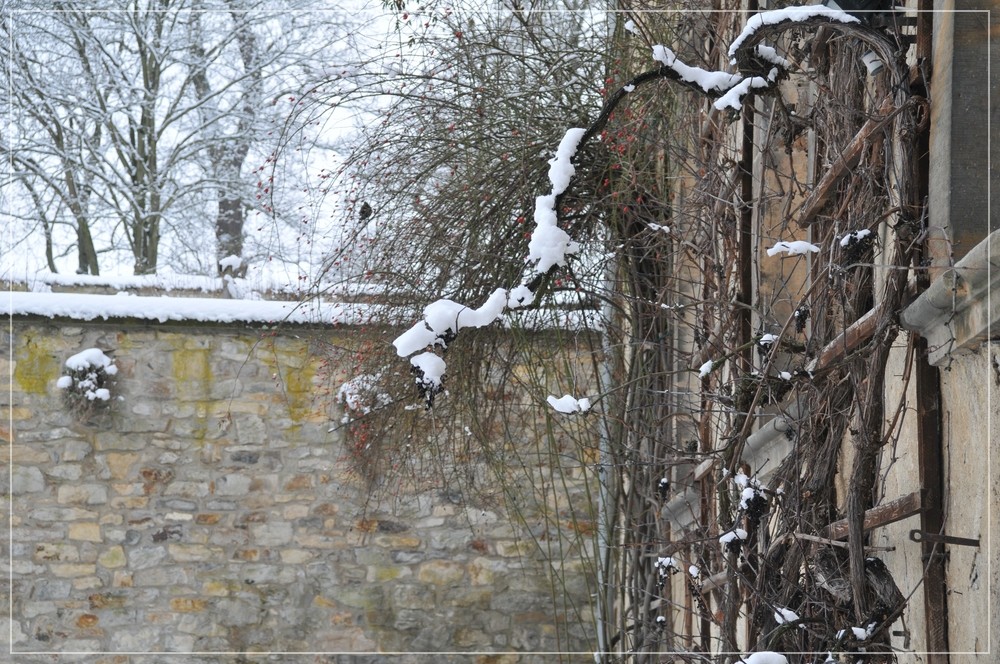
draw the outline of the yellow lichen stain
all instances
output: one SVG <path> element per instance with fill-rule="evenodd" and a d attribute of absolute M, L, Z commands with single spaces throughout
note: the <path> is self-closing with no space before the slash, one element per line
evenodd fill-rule
<path fill-rule="evenodd" d="M 310 362 L 305 362 L 297 366 L 281 366 L 277 373 L 280 380 L 281 398 L 287 405 L 290 418 L 295 421 L 309 419 L 314 415 L 315 405 L 313 400 L 315 395 L 315 388 L 313 380 L 316 373 L 316 366 Z"/>
<path fill-rule="evenodd" d="M 212 378 L 209 360 L 209 351 L 205 349 L 192 349 L 176 348 L 173 352 L 173 376 L 178 390 L 196 388 L 198 392 L 197 396 L 202 397 L 208 392 L 208 388 Z"/>
<path fill-rule="evenodd" d="M 14 370 L 14 378 L 21 391 L 28 393 L 43 394 L 47 393 L 49 384 L 53 384 L 59 376 L 60 368 L 60 363 L 53 351 L 50 340 L 44 337 L 28 337 L 16 358 Z"/>
<path fill-rule="evenodd" d="M 212 377 L 209 348 L 185 348 L 183 338 L 177 338 L 172 354 L 172 364 L 175 399 L 195 402 L 194 424 L 192 434 L 197 444 L 204 443 L 208 430 L 208 414 L 210 409 L 207 403 L 211 389 Z"/>

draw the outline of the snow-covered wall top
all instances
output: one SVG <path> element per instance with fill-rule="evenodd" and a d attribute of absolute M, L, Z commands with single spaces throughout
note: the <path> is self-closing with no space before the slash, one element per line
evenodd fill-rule
<path fill-rule="evenodd" d="M 0 293 L 0 316 L 40 316 L 48 318 L 65 318 L 82 321 L 129 319 L 161 322 L 178 321 L 213 323 L 285 324 L 305 325 L 361 325 L 382 324 L 391 325 L 412 320 L 418 305 L 387 305 L 359 302 L 327 302 L 315 298 L 295 300 L 230 299 L 218 297 L 175 297 L 171 295 L 136 295 L 123 290 L 111 295 L 74 292 L 33 292 L 11 291 Z M 517 325 L 527 329 L 598 329 L 596 312 L 588 310 L 538 309 L 516 313 L 496 323 L 501 326 Z"/>
<path fill-rule="evenodd" d="M 10 292 L 0 297 L 0 311 L 5 315 L 29 315 L 87 321 L 123 318 L 163 322 L 172 321 L 191 321 L 211 323 L 275 323 L 327 325 L 336 324 L 351 325 L 371 322 L 375 309 L 372 305 L 345 303 L 327 303 L 310 300 L 302 302 L 159 296 L 155 297 L 133 295 L 123 292 L 113 295 L 74 293 L 42 293 Z"/>

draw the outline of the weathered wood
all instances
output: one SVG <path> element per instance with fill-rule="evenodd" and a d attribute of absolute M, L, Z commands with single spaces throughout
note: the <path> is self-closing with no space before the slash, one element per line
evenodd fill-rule
<path fill-rule="evenodd" d="M 923 505 L 922 491 L 916 491 L 900 498 L 884 503 L 866 511 L 864 517 L 863 527 L 865 531 L 884 526 L 918 514 L 922 511 Z M 846 538 L 848 534 L 848 519 L 842 519 L 828 525 L 824 530 L 824 537 L 834 540 L 840 540 Z"/>
<path fill-rule="evenodd" d="M 871 309 L 854 322 L 832 341 L 824 347 L 817 358 L 809 365 L 808 369 L 815 372 L 828 367 L 834 363 L 843 359 L 873 336 L 878 327 L 878 323 L 882 316 L 883 308 L 879 306 Z"/>
<path fill-rule="evenodd" d="M 873 134 L 883 126 L 893 108 L 893 101 L 891 97 L 884 100 L 876 116 L 869 119 L 844 149 L 840 156 L 830 167 L 800 207 L 798 215 L 798 226 L 803 227 L 809 226 L 832 195 L 838 182 L 858 164 L 864 149 L 871 139 Z"/>

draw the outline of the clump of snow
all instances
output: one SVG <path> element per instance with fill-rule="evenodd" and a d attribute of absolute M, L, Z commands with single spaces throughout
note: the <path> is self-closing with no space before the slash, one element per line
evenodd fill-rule
<path fill-rule="evenodd" d="M 581 413 L 589 411 L 592 405 L 590 399 L 586 398 L 582 398 L 578 399 L 569 395 L 565 395 L 560 398 L 550 395 L 547 398 L 548 404 L 558 412 L 566 414 Z"/>
<path fill-rule="evenodd" d="M 819 252 L 820 248 L 810 243 L 801 240 L 791 241 L 780 241 L 766 251 L 768 256 L 773 256 L 778 253 L 783 252 L 792 255 L 806 254 L 810 252 L 815 253 Z"/>
<path fill-rule="evenodd" d="M 842 238 L 841 238 L 839 243 L 842 248 L 846 248 L 852 244 L 861 241 L 871 235 L 871 231 L 868 229 L 862 229 L 849 233 Z"/>
<path fill-rule="evenodd" d="M 793 623 L 799 621 L 800 617 L 793 611 L 787 608 L 781 607 L 776 607 L 774 614 L 774 618 L 779 625 L 789 623 Z M 799 623 L 799 627 L 804 629 L 805 625 Z"/>
<path fill-rule="evenodd" d="M 788 660 L 785 656 L 779 653 L 771 651 L 763 651 L 755 653 L 749 654 L 741 658 L 739 661 L 745 664 L 787 664 Z"/>
<path fill-rule="evenodd" d="M 647 223 L 649 228 L 654 231 L 660 231 L 666 233 L 670 233 L 670 227 L 652 223 Z"/>
<path fill-rule="evenodd" d="M 698 579 L 701 573 L 700 568 L 695 565 L 691 565 L 688 570 L 689 575 L 694 579 Z"/>
<path fill-rule="evenodd" d="M 580 247 L 566 232 L 557 225 L 557 216 L 555 208 L 556 198 L 554 194 L 537 197 L 534 215 L 534 219 L 536 226 L 529 241 L 527 262 L 534 264 L 534 270 L 538 273 L 546 273 L 554 266 L 565 266 L 567 255 L 577 253 Z"/>
<path fill-rule="evenodd" d="M 679 572 L 680 568 L 676 560 L 672 557 L 666 556 L 660 556 L 653 564 L 658 576 L 658 583 L 661 587 L 665 584 L 668 577 Z"/>
<path fill-rule="evenodd" d="M 740 528 L 736 528 L 719 537 L 719 542 L 724 551 L 739 552 L 743 542 L 748 536 L 747 532 Z"/>
<path fill-rule="evenodd" d="M 867 626 L 867 628 L 855 627 L 851 627 L 850 631 L 853 638 L 859 641 L 865 641 L 871 637 L 876 624 L 872 623 Z M 842 629 L 837 632 L 836 639 L 840 640 L 847 636 L 847 629 Z"/>
<path fill-rule="evenodd" d="M 534 293 L 531 289 L 524 285 L 520 285 L 510 290 L 508 296 L 508 307 L 513 309 L 530 305 L 534 299 Z"/>
<path fill-rule="evenodd" d="M 626 93 L 630 93 L 634 91 L 635 89 L 635 85 L 630 84 L 628 85 L 623 86 L 622 90 Z"/>
<path fill-rule="evenodd" d="M 219 267 L 223 269 L 229 268 L 234 271 L 240 268 L 244 261 L 239 256 L 231 255 L 224 258 L 219 261 Z"/>
<path fill-rule="evenodd" d="M 431 352 L 425 352 L 410 358 L 411 370 L 415 377 L 415 382 L 425 402 L 425 407 L 429 410 L 433 405 L 436 395 L 444 391 L 443 383 L 446 369 L 446 365 L 443 359 Z"/>
<path fill-rule="evenodd" d="M 557 149 L 555 157 L 551 160 L 548 176 L 552 186 L 552 194 L 557 196 L 565 191 L 572 177 L 575 173 L 575 168 L 571 161 L 586 130 L 582 128 L 571 128 L 566 132 Z"/>
<path fill-rule="evenodd" d="M 636 25 L 633 20 L 629 19 L 623 26 L 626 31 L 633 34 L 638 34 Z"/>
<path fill-rule="evenodd" d="M 80 352 L 66 360 L 65 366 L 72 371 L 79 371 L 94 368 L 98 368 L 102 369 L 109 375 L 116 375 L 117 369 L 112 360 L 99 349 L 95 348 L 91 348 Z"/>
<path fill-rule="evenodd" d="M 712 370 L 714 365 L 713 360 L 709 360 L 699 367 L 699 378 L 705 378 Z"/>
<path fill-rule="evenodd" d="M 419 374 L 416 380 L 416 382 L 430 388 L 440 388 L 443 383 L 443 379 L 446 369 L 446 365 L 442 358 L 431 352 L 425 352 L 411 358 L 410 363 L 414 368 L 419 370 Z"/>
<path fill-rule="evenodd" d="M 756 46 L 755 53 L 761 59 L 786 69 L 790 67 L 790 62 L 786 59 L 780 56 L 774 48 L 763 44 Z"/>
<path fill-rule="evenodd" d="M 720 544 L 727 544 L 736 540 L 745 540 L 747 537 L 747 532 L 740 528 L 735 528 L 735 529 L 724 534 L 719 539 Z"/>

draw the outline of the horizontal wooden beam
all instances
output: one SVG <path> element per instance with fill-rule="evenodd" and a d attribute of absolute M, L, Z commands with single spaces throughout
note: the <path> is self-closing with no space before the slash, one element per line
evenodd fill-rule
<path fill-rule="evenodd" d="M 882 127 L 893 108 L 893 98 L 889 97 L 883 103 L 876 116 L 868 120 L 844 149 L 837 160 L 833 162 L 799 209 L 797 224 L 803 228 L 809 226 L 832 195 L 836 184 L 858 164 L 864 149 L 868 145 L 873 134 Z"/>
<path fill-rule="evenodd" d="M 900 498 L 884 503 L 866 511 L 864 517 L 863 530 L 867 531 L 876 528 L 919 514 L 923 508 L 923 492 L 918 490 Z M 823 536 L 833 540 L 845 539 L 848 535 L 848 523 L 845 518 L 828 525 L 824 530 Z"/>
<path fill-rule="evenodd" d="M 807 368 L 811 371 L 817 371 L 827 368 L 837 361 L 842 360 L 873 336 L 884 308 L 880 306 L 871 309 L 849 326 L 838 336 L 824 347 L 818 356 Z"/>

